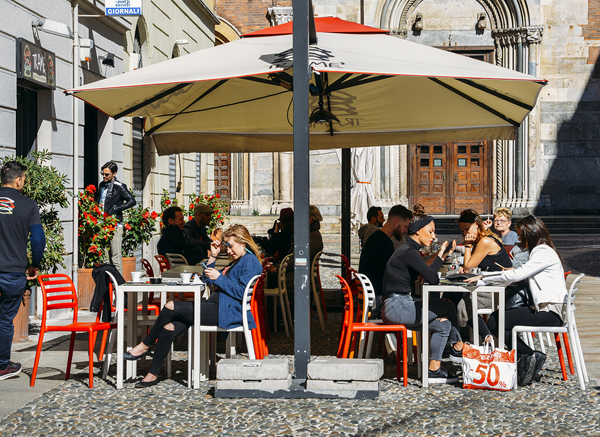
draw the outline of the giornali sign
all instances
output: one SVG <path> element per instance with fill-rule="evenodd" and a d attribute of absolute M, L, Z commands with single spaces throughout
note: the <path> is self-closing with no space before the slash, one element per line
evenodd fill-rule
<path fill-rule="evenodd" d="M 142 15 L 142 0 L 105 0 L 105 15 L 110 16 L 137 16 Z"/>

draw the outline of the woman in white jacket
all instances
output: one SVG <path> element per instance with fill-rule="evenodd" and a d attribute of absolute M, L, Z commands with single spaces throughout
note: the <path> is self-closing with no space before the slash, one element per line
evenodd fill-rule
<path fill-rule="evenodd" d="M 527 279 L 531 293 L 532 302 L 527 306 L 507 310 L 505 314 L 505 335 L 508 347 L 513 349 L 511 332 L 513 327 L 518 325 L 527 326 L 563 326 L 562 314 L 564 301 L 568 293 L 566 287 L 562 261 L 543 222 L 535 216 L 531 215 L 519 221 L 516 225 L 516 230 L 520 238 L 522 248 L 529 250 L 530 255 L 528 261 L 518 268 L 496 272 L 492 272 L 467 280 L 468 283 L 477 281 L 478 285 L 502 284 L 506 285 Z M 529 385 L 533 379 L 539 381 L 539 373 L 546 359 L 546 355 L 541 352 L 533 350 L 518 337 L 517 351 L 519 356 L 518 371 L 519 385 Z M 498 312 L 496 311 L 488 319 L 487 326 L 491 332 L 497 335 L 498 327 Z M 481 335 L 490 335 L 490 331 Z"/>

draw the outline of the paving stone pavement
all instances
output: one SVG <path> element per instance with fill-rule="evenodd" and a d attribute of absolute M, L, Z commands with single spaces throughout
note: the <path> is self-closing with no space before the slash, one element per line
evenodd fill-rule
<path fill-rule="evenodd" d="M 135 389 L 133 381 L 127 382 L 123 390 L 117 391 L 114 387 L 115 365 L 111 367 L 107 381 L 94 377 L 94 389 L 88 389 L 87 370 L 79 363 L 77 374 L 1 420 L 0 436 L 103 435 L 107 436 L 164 434 L 168 435 L 237 436 L 271 435 L 276 436 L 364 436 L 387 435 L 432 436 L 600 436 L 600 388 L 597 377 L 592 377 L 585 393 L 579 390 L 577 378 L 570 376 L 568 382 L 562 381 L 555 348 L 550 349 L 540 382 L 511 392 L 502 392 L 462 389 L 461 385 L 435 385 L 424 391 L 420 386 L 415 365 L 409 366 L 409 386 L 405 387 L 395 380 L 395 365 L 387 359 L 384 376 L 380 382 L 380 397 L 375 400 L 336 400 L 218 399 L 214 398 L 215 381 L 202 382 L 200 390 L 187 390 L 187 370 L 186 351 L 177 351 L 174 358 L 174 378 L 167 381 L 162 374 L 160 385 L 147 389 Z M 588 235 L 578 241 L 571 236 L 555 239 L 567 266 L 573 270 L 596 276 L 600 274 L 600 262 L 592 252 L 600 251 L 600 237 L 593 245 Z M 311 352 L 313 356 L 334 356 L 337 347 L 340 312 L 330 311 L 325 333 L 321 333 L 315 313 L 311 323 Z M 339 249 L 339 236 L 325 236 L 325 253 L 322 272 L 324 286 L 338 286 L 330 277 L 339 270 L 334 261 Z M 287 355 L 293 361 L 293 337 L 288 339 L 281 330 L 272 334 L 268 343 L 272 358 Z M 219 339 L 218 351 L 224 350 L 224 340 Z M 444 366 L 458 370 L 455 365 L 445 361 Z M 26 369 L 20 378 L 26 378 L 30 371 Z M 100 371 L 100 364 L 96 364 L 96 376 Z M 79 347 L 85 349 L 86 343 L 82 341 Z"/>

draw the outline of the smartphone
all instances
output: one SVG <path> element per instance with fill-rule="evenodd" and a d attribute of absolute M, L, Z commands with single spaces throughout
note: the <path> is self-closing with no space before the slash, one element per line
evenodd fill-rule
<path fill-rule="evenodd" d="M 206 263 L 205 262 L 201 262 L 200 264 L 203 268 L 204 269 L 208 268 Z"/>

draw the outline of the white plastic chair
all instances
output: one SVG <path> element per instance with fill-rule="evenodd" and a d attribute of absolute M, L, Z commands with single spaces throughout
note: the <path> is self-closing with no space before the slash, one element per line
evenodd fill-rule
<path fill-rule="evenodd" d="M 242 326 L 228 329 L 224 329 L 218 326 L 204 325 L 199 326 L 201 333 L 214 333 L 211 343 L 210 354 L 210 366 L 212 370 L 216 363 L 216 333 L 222 332 L 226 332 L 230 333 L 227 340 L 226 349 L 226 357 L 230 358 L 232 354 L 235 354 L 235 337 L 236 333 L 243 333 L 247 347 L 249 359 L 254 360 L 256 358 L 251 330 L 248 325 L 248 313 L 251 312 L 251 301 L 255 285 L 261 275 L 260 274 L 253 277 L 248 283 L 243 294 L 242 305 Z M 188 347 L 189 352 L 188 379 L 188 384 L 191 384 L 192 374 L 193 340 L 193 326 L 189 328 Z M 208 351 L 208 343 L 204 340 L 201 347 L 206 347 L 205 351 Z"/>
<path fill-rule="evenodd" d="M 517 334 L 521 332 L 526 333 L 535 332 L 540 333 L 544 332 L 555 333 L 567 333 L 569 337 L 569 341 L 576 365 L 581 390 L 585 390 L 585 383 L 589 381 L 577 328 L 575 318 L 575 296 L 580 279 L 585 276 L 582 272 L 572 283 L 565 301 L 563 312 L 563 320 L 567 321 L 560 327 L 526 326 L 514 326 L 512 332 L 512 345 L 516 349 L 517 342 Z M 518 387 L 515 382 L 515 389 Z"/>
<path fill-rule="evenodd" d="M 321 307 L 321 295 L 322 291 L 320 285 L 320 280 L 318 276 L 318 271 L 319 261 L 323 251 L 319 251 L 312 262 L 311 269 L 311 279 L 312 291 L 315 304 L 320 323 L 321 328 L 324 333 L 325 330 L 324 317 L 323 313 L 325 309 Z M 317 280 L 319 285 L 319 288 L 317 288 Z"/>
<path fill-rule="evenodd" d="M 271 297 L 275 298 L 273 304 L 273 310 L 274 332 L 277 332 L 277 316 L 278 298 L 279 300 L 279 306 L 281 309 L 282 316 L 286 337 L 290 336 L 289 332 L 293 330 L 293 318 L 292 318 L 287 290 L 286 278 L 287 268 L 292 256 L 290 253 L 281 262 L 278 268 L 277 275 L 277 288 L 270 289 L 264 288 L 264 293 L 266 297 Z"/>
<path fill-rule="evenodd" d="M 188 261 L 187 260 L 183 255 L 174 253 L 166 253 L 165 255 L 167 258 L 169 262 L 170 266 L 171 269 L 180 265 L 189 265 Z"/>
<path fill-rule="evenodd" d="M 363 303 L 362 323 L 370 322 L 373 323 L 382 323 L 383 321 L 379 319 L 369 319 L 369 315 L 375 305 L 376 299 L 375 291 L 371 281 L 365 274 L 357 273 L 353 273 L 359 281 L 362 289 L 364 298 Z M 373 336 L 374 332 L 372 331 L 368 334 L 365 358 L 370 358 L 372 347 Z M 366 332 L 362 331 L 359 340 L 359 345 L 358 358 L 362 358 L 364 350 L 365 336 Z M 392 344 L 396 344 L 396 335 L 392 333 L 386 333 L 386 341 Z M 407 329 L 407 338 L 410 339 L 409 343 L 412 347 L 412 331 Z M 408 360 L 408 364 L 412 364 L 413 360 L 412 353 L 407 353 Z M 420 358 L 418 356 L 416 361 L 420 362 Z"/>

